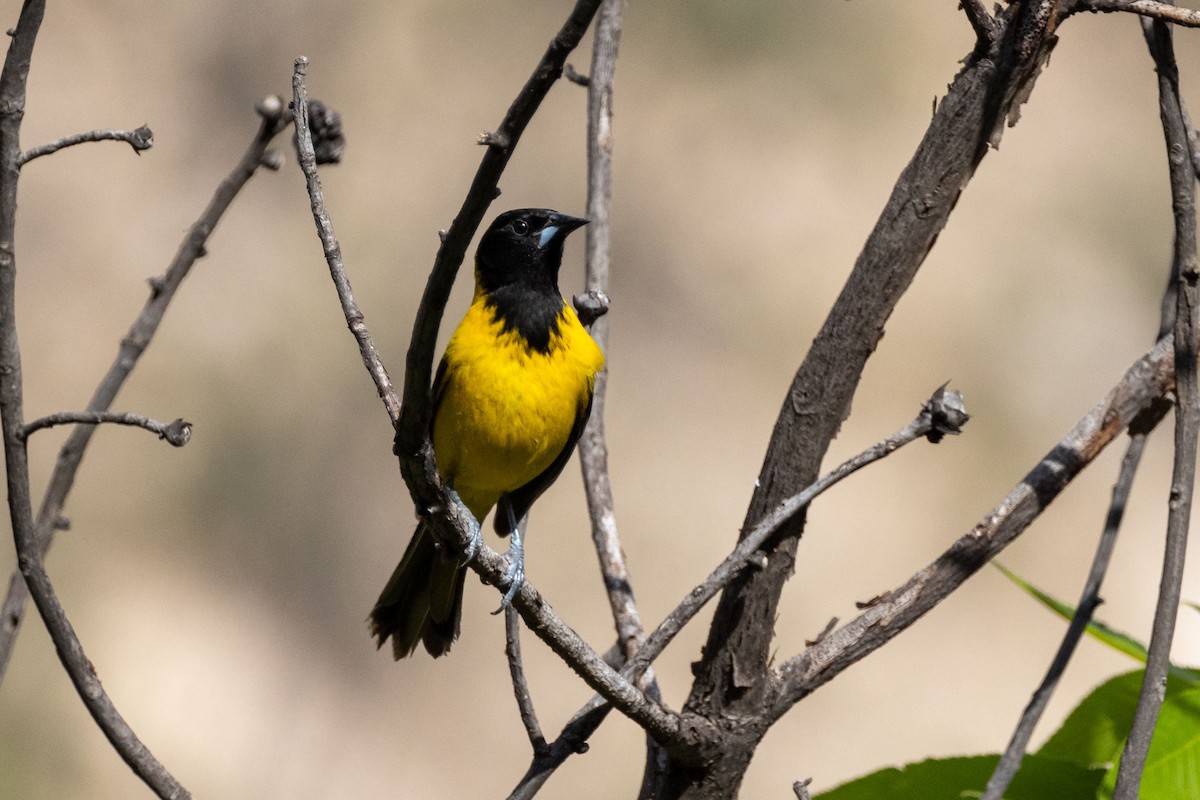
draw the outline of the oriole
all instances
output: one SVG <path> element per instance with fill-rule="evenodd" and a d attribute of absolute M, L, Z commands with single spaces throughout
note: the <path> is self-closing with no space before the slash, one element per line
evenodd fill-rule
<path fill-rule="evenodd" d="M 439 473 L 480 523 L 496 505 L 495 532 L 511 536 L 507 604 L 524 578 L 522 523 L 531 506 L 563 470 L 590 414 L 595 374 L 605 365 L 602 353 L 560 293 L 558 279 L 565 237 L 588 221 L 546 209 L 518 209 L 499 215 L 483 235 L 476 253 L 474 298 L 448 344 L 434 380 L 431 434 Z M 380 648 L 390 636 L 396 660 L 411 655 L 420 641 L 434 658 L 446 653 L 459 634 L 466 565 L 439 550 L 427 525 L 420 522 L 400 562 L 370 613 L 370 629 Z"/>

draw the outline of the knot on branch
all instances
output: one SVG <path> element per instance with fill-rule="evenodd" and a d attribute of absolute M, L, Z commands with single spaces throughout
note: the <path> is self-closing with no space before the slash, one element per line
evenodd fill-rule
<path fill-rule="evenodd" d="M 316 99 L 310 99 L 307 103 L 309 127 L 311 134 L 315 159 L 317 165 L 341 163 L 346 144 L 341 115 L 329 106 Z"/>
<path fill-rule="evenodd" d="M 165 426 L 159 435 L 159 438 L 164 440 L 173 446 L 177 447 L 181 447 L 187 444 L 190 440 L 192 429 L 191 423 L 187 422 L 181 418 L 177 418 L 172 422 Z"/>
<path fill-rule="evenodd" d="M 956 435 L 961 433 L 962 428 L 971 417 L 965 410 L 964 398 L 960 391 L 946 391 L 947 383 L 938 388 L 922 408 L 922 415 L 928 418 L 930 429 L 925 435 L 931 443 L 939 443 L 947 434 Z"/>
<path fill-rule="evenodd" d="M 610 301 L 607 295 L 600 291 L 590 290 L 581 294 L 573 295 L 572 301 L 580 320 L 584 326 L 589 327 L 597 320 L 608 312 L 610 305 Z"/>

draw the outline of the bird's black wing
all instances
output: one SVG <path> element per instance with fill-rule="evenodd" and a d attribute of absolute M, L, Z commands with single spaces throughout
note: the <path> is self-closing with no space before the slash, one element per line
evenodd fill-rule
<path fill-rule="evenodd" d="M 568 461 L 584 429 L 592 407 L 592 396 L 589 392 L 587 404 L 577 414 L 572 428 L 563 449 L 549 466 L 532 480 L 502 497 L 499 502 L 499 507 L 494 519 L 495 531 L 501 536 L 508 536 L 511 532 L 513 523 L 519 524 L 534 503 L 558 477 Z"/>
<path fill-rule="evenodd" d="M 435 376 L 431 393 L 431 405 L 429 431 L 432 437 L 433 422 L 444 394 L 447 382 L 446 378 L 448 369 L 448 361 L 444 355 L 439 364 Z M 400 456 L 398 440 L 394 439 L 393 454 Z"/>

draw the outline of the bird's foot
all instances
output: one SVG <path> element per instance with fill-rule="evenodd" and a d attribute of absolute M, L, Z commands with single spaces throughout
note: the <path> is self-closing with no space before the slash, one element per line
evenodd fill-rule
<path fill-rule="evenodd" d="M 465 505 L 455 490 L 451 488 L 448 491 L 453 502 L 464 512 L 469 524 L 469 542 L 459 565 L 465 566 L 471 562 L 479 552 L 482 546 L 483 540 L 480 523 Z"/>
<path fill-rule="evenodd" d="M 505 555 L 509 562 L 509 566 L 501 585 L 507 584 L 507 589 L 500 606 L 493 614 L 498 614 L 509 606 L 524 582 L 525 575 L 523 538 L 520 526 L 515 526 L 511 533 L 510 545 Z"/>

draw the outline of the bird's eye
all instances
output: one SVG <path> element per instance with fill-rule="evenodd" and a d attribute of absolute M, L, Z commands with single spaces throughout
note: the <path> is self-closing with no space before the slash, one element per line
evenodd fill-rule
<path fill-rule="evenodd" d="M 529 225 L 526 221 L 518 219 L 513 222 L 512 229 L 517 235 L 525 235 L 529 233 Z"/>

